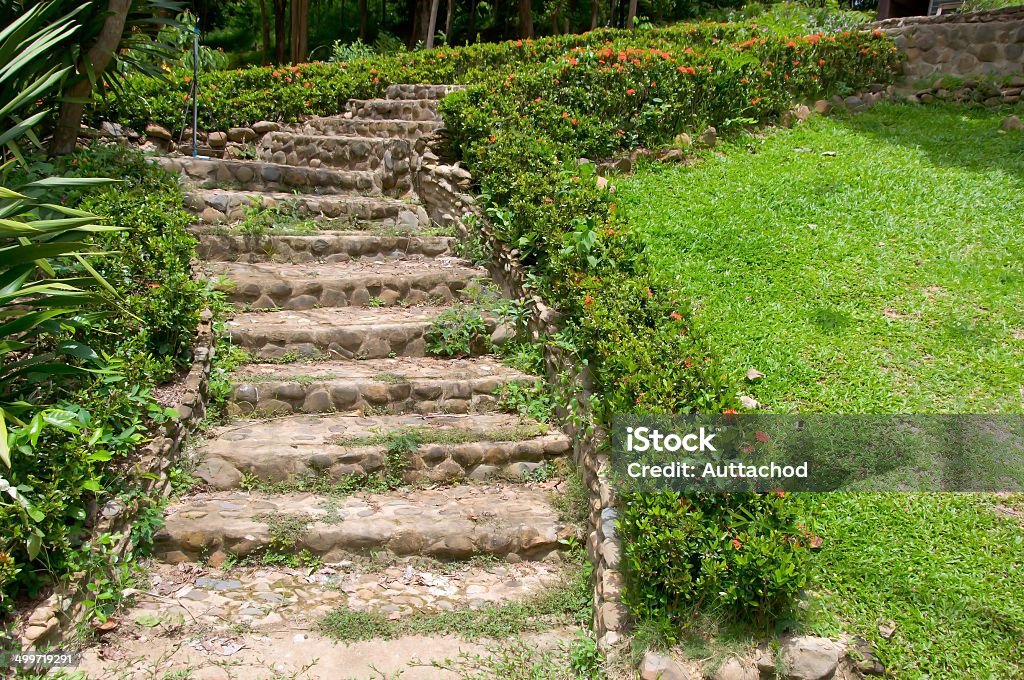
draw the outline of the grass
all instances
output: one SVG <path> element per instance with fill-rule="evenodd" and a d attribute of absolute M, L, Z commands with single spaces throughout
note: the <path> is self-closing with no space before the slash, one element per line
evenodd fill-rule
<path fill-rule="evenodd" d="M 619 184 L 619 201 L 644 225 L 658 269 L 694 301 L 711 341 L 737 376 L 753 366 L 767 375 L 746 389 L 771 411 L 837 413 L 1020 412 L 1024 371 L 1024 273 L 1020 266 L 1024 237 L 1024 135 L 997 133 L 1002 113 L 979 109 L 886 105 L 854 118 L 814 118 L 808 125 L 759 140 L 748 138 L 692 167 L 654 166 Z"/>
<path fill-rule="evenodd" d="M 688 166 L 651 166 L 618 184 L 618 201 L 643 228 L 659 271 L 690 298 L 713 346 L 737 377 L 754 367 L 766 375 L 743 389 L 774 413 L 1020 413 L 1024 408 L 1024 269 L 1024 134 L 997 132 L 1004 111 L 939 105 L 924 107 L 881 105 L 862 115 L 814 119 L 797 129 L 736 141 Z M 812 557 L 814 598 L 802 624 L 818 634 L 850 633 L 868 638 L 895 677 L 1021 677 L 1024 649 L 1024 527 L 994 511 L 992 494 L 885 494 L 826 494 L 806 497 L 806 518 L 826 542 Z M 892 623 L 896 631 L 887 638 L 879 628 Z"/>
<path fill-rule="evenodd" d="M 1021 526 L 992 511 L 990 497 L 968 494 L 832 494 L 818 497 L 811 509 L 816 527 L 826 541 L 813 560 L 813 581 L 819 594 L 808 625 L 818 634 L 835 635 L 842 631 L 859 633 L 871 641 L 887 669 L 897 677 L 961 677 L 1020 678 L 1024 672 L 1024 597 L 1024 531 Z M 891 639 L 884 639 L 878 625 L 896 623 Z"/>

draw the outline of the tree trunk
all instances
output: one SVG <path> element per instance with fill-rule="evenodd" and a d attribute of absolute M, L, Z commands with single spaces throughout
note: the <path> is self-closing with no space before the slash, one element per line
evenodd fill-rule
<path fill-rule="evenodd" d="M 471 5 L 468 29 L 469 37 L 470 41 L 476 41 L 477 1 L 478 0 L 471 0 Z"/>
<path fill-rule="evenodd" d="M 591 19 L 590 30 L 594 30 L 598 27 L 599 13 L 599 0 L 591 0 Z"/>
<path fill-rule="evenodd" d="M 266 10 L 266 0 L 259 0 L 261 28 L 261 65 L 265 66 L 267 63 L 267 59 L 270 37 L 270 30 Z"/>
<path fill-rule="evenodd" d="M 413 14 L 413 22 L 409 45 L 410 49 L 420 42 L 426 43 L 428 34 L 430 30 L 431 10 L 434 5 L 433 0 L 415 0 L 415 4 Z"/>
<path fill-rule="evenodd" d="M 532 38 L 534 34 L 532 12 L 532 5 L 531 0 L 519 0 L 519 37 L 526 39 Z"/>
<path fill-rule="evenodd" d="M 78 77 L 62 94 L 63 102 L 54 132 L 50 150 L 52 155 L 63 155 L 73 152 L 77 141 L 86 104 L 92 94 L 92 82 L 89 77 L 84 63 L 77 64 Z M 98 80 L 112 60 L 114 53 L 121 41 L 131 0 L 109 0 L 108 12 L 96 41 L 86 52 L 87 63 L 91 65 L 94 78 Z"/>
<path fill-rule="evenodd" d="M 638 0 L 629 0 L 628 10 L 625 27 L 628 29 L 633 29 L 638 5 Z"/>
<path fill-rule="evenodd" d="M 275 19 L 275 63 L 280 64 L 284 63 L 286 58 L 286 0 L 273 0 Z"/>
<path fill-rule="evenodd" d="M 309 0 L 292 0 L 291 9 L 290 46 L 291 64 L 298 64 L 306 61 L 308 50 L 308 26 Z"/>
<path fill-rule="evenodd" d="M 359 16 L 359 39 L 364 42 L 367 40 L 368 32 L 368 13 L 367 0 L 359 0 L 358 4 Z"/>
<path fill-rule="evenodd" d="M 434 47 L 434 42 L 436 30 L 436 23 L 440 0 L 431 0 L 430 10 L 429 25 L 425 43 L 426 50 Z"/>
<path fill-rule="evenodd" d="M 445 32 L 446 40 L 448 45 L 452 45 L 452 30 L 454 14 L 454 4 L 455 0 L 448 0 L 445 27 Z"/>

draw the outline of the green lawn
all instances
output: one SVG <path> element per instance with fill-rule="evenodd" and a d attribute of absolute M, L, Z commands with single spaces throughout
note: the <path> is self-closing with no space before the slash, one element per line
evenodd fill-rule
<path fill-rule="evenodd" d="M 745 138 L 688 166 L 653 166 L 617 183 L 620 202 L 646 234 L 662 274 L 689 294 L 718 354 L 738 376 L 755 367 L 766 377 L 743 388 L 772 411 L 837 413 L 1022 412 L 1024 396 L 1024 133 L 997 133 L 1003 113 L 950 107 L 880 106 L 860 116 L 815 119 L 796 130 L 776 132 L 763 139 Z M 813 601 L 804 625 L 820 634 L 854 633 L 869 638 L 895 677 L 1024 678 L 1024 519 L 1005 517 L 993 509 L 994 497 L 964 494 L 892 494 L 825 494 L 807 497 L 808 517 L 825 541 L 813 559 Z M 1004 501 L 1023 514 L 1024 498 Z M 878 625 L 896 623 L 888 639 Z"/>
<path fill-rule="evenodd" d="M 771 411 L 841 413 L 1020 412 L 1024 398 L 1024 142 L 1024 134 L 998 134 L 1000 114 L 966 109 L 881 106 L 866 114 L 847 118 L 817 118 L 798 129 L 736 144 L 692 167 L 655 166 L 618 185 L 622 203 L 646 231 L 661 271 L 691 296 L 719 354 L 738 375 L 753 366 L 767 375 L 747 390 Z"/>

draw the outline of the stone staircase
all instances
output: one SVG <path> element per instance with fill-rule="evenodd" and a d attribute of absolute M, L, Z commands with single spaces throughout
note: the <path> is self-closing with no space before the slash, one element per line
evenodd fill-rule
<path fill-rule="evenodd" d="M 199 677 L 267 677 L 258 668 L 269 659 L 276 677 L 457 677 L 436 667 L 409 667 L 410 656 L 439 660 L 456 652 L 487 650 L 444 635 L 333 646 L 319 629 L 320 618 L 336 607 L 395 619 L 491 606 L 535 595 L 561 583 L 580 567 L 565 552 L 580 530 L 559 508 L 567 486 L 557 473 L 570 454 L 570 439 L 545 424 L 500 410 L 498 395 L 506 385 L 536 381 L 490 355 L 448 359 L 428 355 L 424 334 L 441 314 L 463 305 L 487 284 L 487 271 L 455 256 L 456 238 L 436 232 L 413 191 L 414 140 L 439 128 L 438 100 L 451 90 L 443 85 L 392 85 L 386 99 L 350 101 L 344 114 L 264 134 L 251 159 L 163 157 L 157 162 L 185 177 L 188 206 L 197 214 L 198 268 L 237 308 L 228 324 L 231 340 L 253 359 L 230 374 L 229 421 L 208 432 L 195 451 L 200 488 L 172 502 L 154 542 L 158 563 L 125 620 L 161 622 L 156 630 L 124 625 L 116 654 L 90 651 L 83 667 L 105 677 L 200 671 Z M 543 647 L 565 634 L 557 630 L 529 643 Z M 500 341 L 499 320 L 487 318 L 488 327 Z"/>

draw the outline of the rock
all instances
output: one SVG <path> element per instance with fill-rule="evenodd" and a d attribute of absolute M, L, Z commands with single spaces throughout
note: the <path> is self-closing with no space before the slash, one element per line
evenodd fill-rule
<path fill-rule="evenodd" d="M 838 644 L 829 639 L 808 636 L 804 637 L 791 638 L 782 642 L 780 651 L 780 655 L 785 671 L 784 677 L 790 680 L 825 680 L 832 677 L 838 665 L 841 650 Z"/>
<path fill-rule="evenodd" d="M 221 149 L 225 147 L 227 140 L 227 134 L 223 132 L 218 131 L 209 133 L 207 140 L 208 145 L 212 148 L 217 149 Z"/>
<path fill-rule="evenodd" d="M 846 97 L 843 103 L 849 111 L 861 111 L 868 107 L 865 102 L 861 97 L 853 95 Z"/>
<path fill-rule="evenodd" d="M 252 129 L 256 134 L 261 136 L 268 133 L 280 131 L 281 127 L 277 122 L 265 121 L 259 121 L 253 124 Z"/>
<path fill-rule="evenodd" d="M 105 136 L 113 138 L 118 138 L 126 136 L 125 130 L 123 126 L 117 123 L 113 123 L 105 120 L 101 125 L 100 128 L 101 133 Z"/>
<path fill-rule="evenodd" d="M 670 658 L 656 653 L 648 650 L 645 654 L 640 666 L 640 680 L 690 680 L 691 676 L 682 666 Z"/>
<path fill-rule="evenodd" d="M 660 159 L 664 162 L 673 163 L 680 163 L 685 161 L 685 156 L 680 149 L 671 149 Z"/>
<path fill-rule="evenodd" d="M 758 401 L 751 397 L 745 395 L 740 397 L 740 402 L 743 407 L 749 409 L 756 409 L 760 407 L 760 403 Z"/>
<path fill-rule="evenodd" d="M 717 143 L 717 131 L 715 127 L 710 126 L 699 136 L 699 141 L 704 145 L 710 148 L 714 148 Z"/>
<path fill-rule="evenodd" d="M 207 458 L 199 465 L 195 472 L 197 477 L 216 489 L 228 489 L 237 488 L 243 477 L 242 473 L 224 460 L 219 458 Z"/>
<path fill-rule="evenodd" d="M 692 145 L 692 140 L 690 136 L 686 133 L 679 133 L 674 139 L 675 146 L 681 149 L 689 149 Z"/>
<path fill-rule="evenodd" d="M 145 128 L 145 132 L 146 136 L 152 139 L 167 141 L 171 141 L 171 132 L 164 127 L 150 122 Z"/>
<path fill-rule="evenodd" d="M 826 100 L 817 100 L 814 104 L 814 109 L 817 114 L 825 115 L 831 112 L 832 106 L 830 102 Z"/>
<path fill-rule="evenodd" d="M 760 674 L 758 670 L 745 664 L 735 657 L 731 657 L 724 662 L 716 671 L 713 677 L 716 680 L 759 680 Z"/>
<path fill-rule="evenodd" d="M 228 130 L 227 135 L 228 140 L 237 143 L 243 143 L 251 141 L 255 139 L 256 135 L 255 131 L 251 128 L 243 127 L 233 128 Z"/>
<path fill-rule="evenodd" d="M 211 224 L 215 224 L 223 222 L 226 220 L 226 216 L 221 212 L 211 207 L 206 207 L 201 214 L 201 219 L 206 223 Z"/>
<path fill-rule="evenodd" d="M 1007 132 L 1024 130 L 1024 124 L 1017 115 L 1009 115 L 1001 121 L 1000 130 Z"/>

